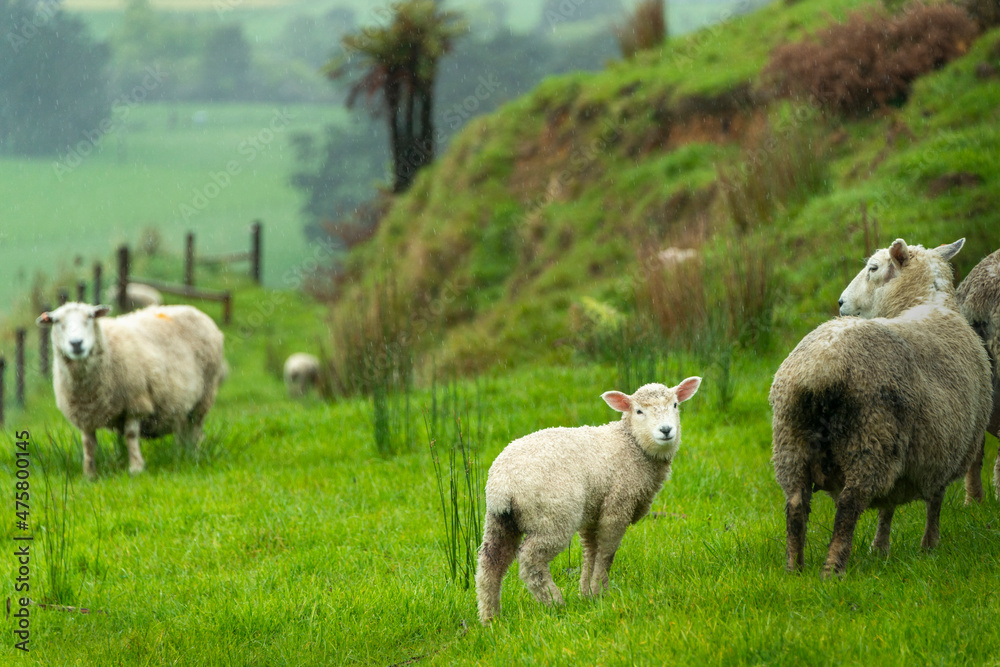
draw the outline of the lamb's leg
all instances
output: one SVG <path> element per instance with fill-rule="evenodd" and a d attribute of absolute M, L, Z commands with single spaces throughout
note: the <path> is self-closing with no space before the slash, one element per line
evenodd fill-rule
<path fill-rule="evenodd" d="M 935 548 L 939 541 L 939 521 L 941 508 L 945 491 L 946 490 L 942 489 L 931 497 L 926 503 L 927 513 L 925 531 L 921 543 L 922 548 L 929 550 Z"/>
<path fill-rule="evenodd" d="M 141 453 L 139 444 L 140 428 L 140 420 L 137 418 L 128 418 L 125 423 L 124 432 L 129 461 L 129 472 L 134 475 L 143 472 L 144 468 L 144 460 Z"/>
<path fill-rule="evenodd" d="M 786 495 L 786 569 L 790 571 L 801 570 L 804 564 L 804 550 L 808 520 L 811 509 L 811 498 L 812 492 L 811 485 L 807 482 L 791 493 Z"/>
<path fill-rule="evenodd" d="M 629 524 L 627 520 L 621 521 L 616 518 L 608 517 L 602 519 L 599 525 L 597 535 L 597 550 L 594 560 L 590 583 L 590 591 L 592 595 L 600 595 L 609 583 L 608 573 L 613 563 L 618 548 Z"/>
<path fill-rule="evenodd" d="M 96 431 L 82 431 L 83 461 L 83 473 L 86 478 L 93 480 L 96 476 L 95 462 L 96 446 Z"/>
<path fill-rule="evenodd" d="M 488 512 L 485 519 L 484 538 L 479 552 L 477 573 L 475 578 L 478 602 L 480 622 L 487 625 L 499 612 L 502 580 L 507 570 L 517 554 L 517 549 L 521 536 L 512 517 L 508 514 L 498 516 Z"/>
<path fill-rule="evenodd" d="M 879 551 L 885 555 L 888 555 L 890 548 L 890 536 L 891 524 L 894 515 L 895 507 L 888 507 L 886 508 L 880 508 L 876 535 L 871 545 L 872 551 Z"/>
<path fill-rule="evenodd" d="M 545 604 L 563 605 L 563 598 L 552 578 L 549 564 L 566 546 L 569 540 L 561 534 L 555 536 L 549 535 L 532 534 L 527 536 L 521 546 L 518 558 L 520 577 L 536 599 Z"/>
<path fill-rule="evenodd" d="M 590 587 L 590 583 L 597 551 L 597 541 L 596 534 L 592 531 L 580 531 L 581 551 L 582 551 L 581 562 L 580 593 L 584 596 L 588 596 L 591 594 Z"/>
<path fill-rule="evenodd" d="M 837 510 L 835 515 L 833 533 L 826 561 L 821 575 L 826 578 L 833 574 L 843 574 L 852 548 L 854 532 L 859 518 L 863 511 L 867 508 L 870 498 L 859 488 L 855 486 L 847 486 L 840 493 L 836 502 Z"/>
<path fill-rule="evenodd" d="M 983 499 L 983 492 L 981 476 L 982 466 L 984 458 L 985 442 L 985 434 L 979 445 L 977 454 L 970 466 L 966 474 L 965 487 L 966 491 L 965 504 L 968 505 L 974 501 L 977 503 L 981 503 Z"/>

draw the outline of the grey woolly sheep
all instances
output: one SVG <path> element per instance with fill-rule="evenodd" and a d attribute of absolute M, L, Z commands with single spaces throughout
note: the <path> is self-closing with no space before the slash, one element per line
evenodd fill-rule
<path fill-rule="evenodd" d="M 601 395 L 610 407 L 623 413 L 621 419 L 601 426 L 545 429 L 515 440 L 504 449 L 491 466 L 486 485 L 486 515 L 476 577 L 479 617 L 485 625 L 499 612 L 502 578 L 516 556 L 519 562 L 520 577 L 536 599 L 547 604 L 562 604 L 563 598 L 552 578 L 548 564 L 568 545 L 573 535 L 579 531 L 583 550 L 580 587 L 582 596 L 599 595 L 608 583 L 608 572 L 627 527 L 647 514 L 654 497 L 671 473 L 671 463 L 680 443 L 679 404 L 695 395 L 702 378 L 690 377 L 672 389 L 660 384 L 646 384 L 630 396 L 613 390 Z"/>
<path fill-rule="evenodd" d="M 1000 370 L 997 365 L 1000 358 L 1000 250 L 982 260 L 966 277 L 959 286 L 956 292 L 962 314 L 983 341 L 991 363 L 993 384 L 993 408 L 987 431 L 996 437 L 1000 437 Z M 994 469 L 994 486 L 996 494 L 1000 498 L 1000 456 L 998 456 Z M 980 453 L 979 466 L 981 467 L 982 453 Z"/>
<path fill-rule="evenodd" d="M 131 282 L 126 284 L 126 308 L 130 311 L 156 305 L 162 305 L 163 299 L 159 291 L 152 287 L 141 283 L 133 283 Z M 118 304 L 118 293 L 119 289 L 117 284 L 108 287 L 106 297 L 110 303 Z"/>
<path fill-rule="evenodd" d="M 918 499 L 926 501 L 927 519 L 921 546 L 930 549 L 938 543 L 941 504 L 947 485 L 971 469 L 991 408 L 992 391 L 988 358 L 979 339 L 957 309 L 949 262 L 965 241 L 929 250 L 897 240 L 888 248 L 875 253 L 841 296 L 841 314 L 859 317 L 841 317 L 821 325 L 800 342 L 778 369 L 770 393 L 773 416 L 773 461 L 776 477 L 786 496 L 787 568 L 801 569 L 812 490 L 828 491 L 837 506 L 831 542 L 823 569 L 824 576 L 843 573 L 851 551 L 856 521 L 867 507 L 879 508 L 878 529 L 871 548 L 888 553 L 891 522 L 896 506 Z"/>
<path fill-rule="evenodd" d="M 320 368 L 320 360 L 313 355 L 305 353 L 294 353 L 288 357 L 284 365 L 283 373 L 285 385 L 290 396 L 295 397 L 302 397 L 309 388 L 316 386 L 319 380 Z"/>
<path fill-rule="evenodd" d="M 79 303 L 67 303 L 54 311 L 42 314 L 37 321 L 40 326 L 51 326 L 54 362 L 53 381 L 57 405 L 70 422 L 81 430 L 83 445 L 83 473 L 93 478 L 97 428 L 109 428 L 125 435 L 131 474 L 144 470 L 144 461 L 139 448 L 139 437 L 158 437 L 172 432 L 184 444 L 194 446 L 200 441 L 202 423 L 213 403 L 224 368 L 222 332 L 207 315 L 190 306 L 168 306 L 148 308 L 116 318 L 104 318 L 110 308 Z"/>

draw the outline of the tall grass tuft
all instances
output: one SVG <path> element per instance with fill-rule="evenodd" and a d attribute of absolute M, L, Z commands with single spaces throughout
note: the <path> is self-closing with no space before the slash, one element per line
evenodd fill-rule
<path fill-rule="evenodd" d="M 436 381 L 432 388 L 432 401 L 430 410 L 424 410 L 424 420 L 440 501 L 442 526 L 444 535 L 442 543 L 450 580 L 461 584 L 466 591 L 474 580 L 485 505 L 483 496 L 484 482 L 480 454 L 486 439 L 481 396 L 481 388 L 477 385 L 474 405 L 475 413 L 471 412 L 467 397 L 462 395 L 456 382 L 446 384 L 439 398 Z M 439 453 L 443 442 L 447 448 Z"/>
<path fill-rule="evenodd" d="M 638 52 L 660 46 L 665 40 L 668 33 L 665 4 L 667 0 L 640 0 L 630 14 L 628 14 L 623 24 L 615 27 L 615 32 L 622 55 L 627 59 L 633 58 Z"/>

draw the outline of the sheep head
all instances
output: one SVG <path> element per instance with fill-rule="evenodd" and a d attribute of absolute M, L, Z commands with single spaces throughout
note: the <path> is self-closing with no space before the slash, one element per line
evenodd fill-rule
<path fill-rule="evenodd" d="M 41 327 L 52 327 L 52 341 L 54 349 L 66 360 L 70 362 L 82 360 L 90 356 L 98 340 L 98 325 L 96 320 L 110 312 L 109 306 L 93 306 L 83 303 L 71 302 L 63 305 L 54 311 L 42 313 L 35 322 Z"/>
<path fill-rule="evenodd" d="M 903 239 L 897 239 L 890 247 L 877 251 L 866 261 L 866 265 L 841 294 L 839 302 L 841 315 L 866 318 L 881 317 L 894 317 L 901 312 L 930 298 L 938 291 L 954 291 L 951 282 L 951 270 L 947 262 L 957 254 L 964 244 L 964 238 L 950 244 L 940 246 L 929 251 L 920 246 L 908 246 Z"/>
<path fill-rule="evenodd" d="M 697 391 L 701 382 L 701 377 L 689 377 L 675 387 L 670 387 L 660 384 L 648 384 L 641 387 L 631 396 L 618 391 L 607 391 L 601 397 L 614 409 L 623 413 L 622 420 L 644 450 L 650 455 L 657 458 L 671 458 L 678 448 L 680 441 L 680 427 L 679 404 L 691 398 Z"/>

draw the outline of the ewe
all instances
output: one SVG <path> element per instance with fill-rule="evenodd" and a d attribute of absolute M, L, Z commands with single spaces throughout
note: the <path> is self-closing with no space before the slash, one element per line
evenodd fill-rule
<path fill-rule="evenodd" d="M 70 422 L 81 430 L 83 445 L 83 473 L 93 478 L 97 428 L 110 428 L 125 434 L 131 474 L 144 470 L 144 461 L 139 448 L 139 437 L 158 437 L 171 432 L 187 446 L 197 445 L 200 440 L 202 423 L 213 402 L 224 370 L 223 335 L 209 317 L 191 306 L 169 306 L 148 308 L 118 318 L 103 318 L 111 310 L 106 306 L 92 306 L 81 303 L 67 303 L 54 311 L 42 314 L 37 320 L 38 326 L 53 326 L 52 342 L 55 361 L 53 379 L 57 405 Z"/>
<path fill-rule="evenodd" d="M 476 583 L 480 621 L 486 625 L 499 611 L 502 578 L 515 557 L 519 560 L 520 578 L 539 601 L 548 604 L 562 604 L 563 598 L 552 578 L 548 564 L 565 548 L 575 533 L 579 531 L 583 550 L 580 585 L 581 595 L 599 595 L 608 583 L 608 572 L 627 527 L 645 516 L 657 492 L 670 474 L 671 463 L 680 443 L 679 404 L 695 395 L 702 379 L 692 376 L 672 389 L 660 384 L 646 384 L 630 396 L 613 390 L 601 395 L 610 407 L 623 413 L 621 420 L 596 427 L 552 428 L 532 433 L 509 444 L 491 465 L 486 485 L 486 512 L 483 543 L 479 553 Z"/>
<path fill-rule="evenodd" d="M 860 317 L 841 317 L 821 325 L 802 340 L 777 371 L 769 396 L 773 411 L 773 459 L 777 480 L 786 495 L 787 568 L 801 568 L 811 498 L 814 488 L 829 492 L 838 507 L 823 576 L 844 571 L 852 546 L 855 527 L 860 514 L 868 507 L 879 508 L 878 529 L 871 548 L 887 553 L 892 519 L 896 506 L 920 498 L 927 503 L 927 520 L 921 546 L 932 549 L 938 543 L 941 502 L 948 484 L 970 470 L 979 448 L 993 402 L 989 360 L 979 339 L 957 309 L 949 260 L 961 249 L 964 240 L 932 250 L 908 245 L 900 238 L 889 248 L 876 252 L 841 296 L 841 314 Z"/>
<path fill-rule="evenodd" d="M 1000 358 L 1000 250 L 984 259 L 970 272 L 958 287 L 956 294 L 962 313 L 974 330 L 984 342 L 992 367 L 993 389 L 993 408 L 987 431 L 996 437 L 1000 437 L 1000 370 L 997 365 Z M 1000 455 L 994 467 L 994 486 L 996 494 L 1000 499 Z M 978 481 L 982 460 L 982 452 L 979 453 L 978 467 L 974 464 Z"/>
<path fill-rule="evenodd" d="M 316 386 L 319 380 L 320 368 L 320 360 L 313 355 L 305 353 L 294 353 L 288 357 L 284 365 L 283 374 L 284 380 L 289 396 L 295 398 L 303 396 L 309 388 Z"/>

